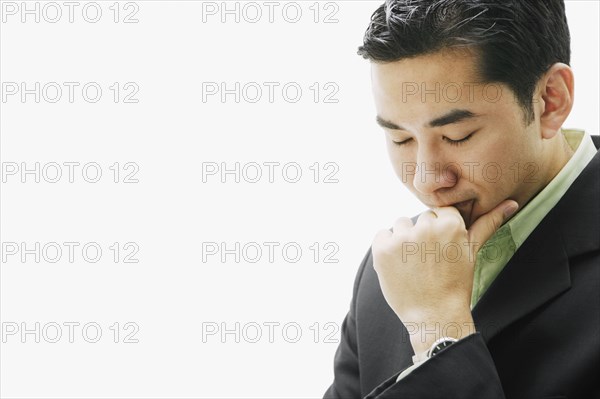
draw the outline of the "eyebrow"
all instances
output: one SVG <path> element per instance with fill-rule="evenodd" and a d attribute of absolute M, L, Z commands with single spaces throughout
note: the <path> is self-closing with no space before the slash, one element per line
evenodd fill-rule
<path fill-rule="evenodd" d="M 440 117 L 434 119 L 428 123 L 428 127 L 439 127 L 460 122 L 469 119 L 474 118 L 480 115 L 474 113 L 468 110 L 460 109 L 455 109 Z M 395 124 L 395 123 L 388 121 L 377 115 L 376 120 L 377 124 L 384 128 L 395 130 L 408 130 L 400 126 Z"/>

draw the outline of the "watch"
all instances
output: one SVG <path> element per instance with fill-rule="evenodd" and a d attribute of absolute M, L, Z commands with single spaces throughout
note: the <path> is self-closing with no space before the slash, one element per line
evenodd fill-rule
<path fill-rule="evenodd" d="M 435 341 L 427 351 L 414 355 L 412 359 L 415 365 L 424 361 L 434 356 L 446 348 L 458 341 L 458 339 L 445 336 L 447 337 L 442 337 Z"/>
<path fill-rule="evenodd" d="M 434 342 L 430 348 L 427 353 L 428 358 L 432 357 L 453 344 L 459 340 L 451 337 L 442 337 Z"/>

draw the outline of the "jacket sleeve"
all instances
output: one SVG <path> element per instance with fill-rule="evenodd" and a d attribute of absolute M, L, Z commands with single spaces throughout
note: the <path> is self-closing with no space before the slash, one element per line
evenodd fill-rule
<path fill-rule="evenodd" d="M 425 362 L 398 381 L 396 381 L 403 369 L 389 378 L 367 395 L 364 399 L 437 399 L 505 399 L 504 392 L 491 355 L 480 332 L 476 332 L 459 341 Z M 323 398 L 362 398 L 359 359 L 357 345 L 356 308 L 358 289 L 366 266 L 371 264 L 371 249 L 369 249 L 362 262 L 356 276 L 350 308 L 341 326 L 341 339 L 334 358 L 334 381 L 325 393 Z"/>
<path fill-rule="evenodd" d="M 332 384 L 324 394 L 324 398 L 361 398 L 360 377 L 357 346 L 356 319 L 356 303 L 359 284 L 366 266 L 371 256 L 371 249 L 369 248 L 361 263 L 355 279 L 352 297 L 349 310 L 342 323 L 340 343 L 336 351 L 334 359 L 334 380 Z"/>
<path fill-rule="evenodd" d="M 476 332 L 452 345 L 424 363 L 396 383 L 397 374 L 384 382 L 369 394 L 365 399 L 389 399 L 393 398 L 410 399 L 416 398 L 441 399 L 505 399 L 503 389 L 492 358 L 480 332 Z"/>

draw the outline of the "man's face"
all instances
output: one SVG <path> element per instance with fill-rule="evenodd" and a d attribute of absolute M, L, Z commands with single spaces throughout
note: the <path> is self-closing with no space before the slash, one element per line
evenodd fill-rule
<path fill-rule="evenodd" d="M 514 199 L 521 207 L 543 187 L 546 178 L 543 149 L 538 116 L 529 126 L 525 125 L 524 112 L 510 88 L 503 84 L 481 84 L 476 69 L 476 56 L 469 52 L 450 52 L 446 51 L 385 64 L 372 63 L 372 85 L 379 122 L 384 128 L 389 155 L 396 173 L 406 187 L 418 197 L 420 201 L 429 207 L 456 206 L 465 221 L 467 229 L 480 216 L 488 212 L 505 199 Z"/>

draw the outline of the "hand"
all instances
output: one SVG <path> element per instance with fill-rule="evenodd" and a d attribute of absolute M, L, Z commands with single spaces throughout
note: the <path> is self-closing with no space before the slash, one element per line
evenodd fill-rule
<path fill-rule="evenodd" d="M 372 244 L 373 264 L 378 276 L 383 295 L 389 305 L 411 333 L 411 342 L 416 353 L 426 350 L 436 339 L 443 335 L 451 336 L 460 339 L 475 331 L 471 328 L 465 329 L 463 325 L 473 326 L 470 304 L 476 255 L 481 247 L 519 207 L 514 200 L 505 200 L 491 211 L 479 217 L 468 230 L 458 210 L 453 207 L 442 207 L 429 210 L 420 215 L 415 226 L 407 217 L 399 218 L 393 226 L 393 232 L 386 229 L 377 233 Z"/>

